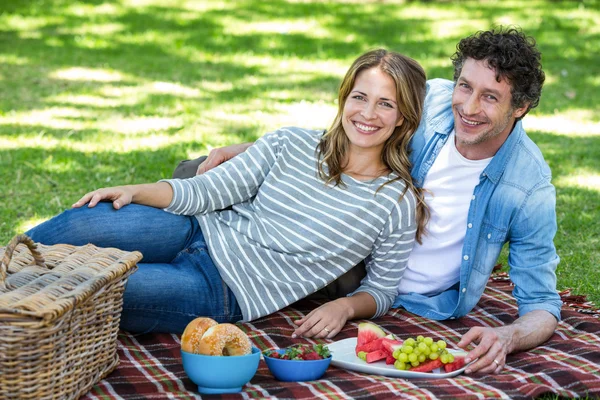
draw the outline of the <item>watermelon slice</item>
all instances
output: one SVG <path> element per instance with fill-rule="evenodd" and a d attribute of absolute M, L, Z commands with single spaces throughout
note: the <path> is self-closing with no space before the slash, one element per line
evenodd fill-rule
<path fill-rule="evenodd" d="M 367 343 L 386 336 L 385 332 L 377 325 L 369 322 L 360 323 L 358 328 L 357 343 L 357 347 L 363 345 Z"/>
<path fill-rule="evenodd" d="M 393 354 L 394 351 L 398 348 L 402 346 L 403 342 L 402 340 L 397 340 L 393 338 L 390 338 L 391 334 L 381 339 L 381 342 L 382 348 L 386 350 L 389 354 Z"/>
<path fill-rule="evenodd" d="M 444 369 L 446 373 L 453 372 L 462 368 L 465 366 L 465 358 L 468 353 L 466 352 L 462 352 L 458 353 L 453 353 L 454 359 L 453 363 L 449 363 L 444 365 Z"/>
<path fill-rule="evenodd" d="M 367 353 L 366 357 L 366 361 L 367 363 L 371 363 L 384 359 L 386 359 L 387 355 L 387 353 L 383 350 L 378 350 Z"/>
<path fill-rule="evenodd" d="M 394 364 L 396 360 L 393 356 L 393 355 L 388 353 L 385 361 L 387 365 Z"/>
<path fill-rule="evenodd" d="M 430 360 L 423 363 L 422 363 L 416 367 L 411 367 L 410 370 L 412 372 L 430 372 L 434 370 L 443 366 L 444 365 L 439 358 L 435 360 Z"/>
<path fill-rule="evenodd" d="M 370 352 L 383 349 L 382 342 L 384 338 L 379 338 L 359 346 L 359 345 L 356 346 L 355 351 L 357 354 L 362 351 L 369 353 Z"/>

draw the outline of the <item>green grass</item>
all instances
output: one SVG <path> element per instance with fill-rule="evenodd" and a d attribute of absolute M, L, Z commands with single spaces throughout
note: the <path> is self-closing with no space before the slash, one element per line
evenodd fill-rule
<path fill-rule="evenodd" d="M 516 24 L 537 38 L 548 78 L 540 106 L 524 119 L 527 130 L 542 150 L 553 171 L 557 194 L 558 232 L 555 243 L 562 260 L 558 270 L 559 288 L 571 287 L 600 304 L 600 222 L 600 110 L 596 104 L 600 80 L 600 5 L 598 1 L 491 1 L 472 2 L 256 0 L 221 1 L 107 0 L 12 0 L 0 6 L 0 243 L 6 243 L 12 236 L 70 206 L 82 193 L 100 186 L 154 181 L 169 175 L 178 161 L 205 153 L 212 147 L 252 140 L 282 125 L 299 125 L 311 128 L 326 128 L 334 115 L 337 86 L 348 65 L 361 52 L 381 45 L 419 59 L 430 77 L 452 78 L 450 58 L 460 37 L 497 25 Z"/>

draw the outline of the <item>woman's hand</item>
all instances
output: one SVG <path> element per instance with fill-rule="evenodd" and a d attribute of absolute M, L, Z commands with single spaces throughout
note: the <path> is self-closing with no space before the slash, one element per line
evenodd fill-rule
<path fill-rule="evenodd" d="M 332 338 L 343 328 L 346 322 L 350 317 L 350 311 L 347 305 L 342 298 L 324 304 L 312 311 L 306 316 L 293 322 L 300 326 L 293 332 L 292 337 L 302 336 L 316 338 Z"/>
<path fill-rule="evenodd" d="M 97 203 L 104 200 L 112 201 L 113 207 L 117 210 L 131 203 L 133 198 L 133 192 L 132 187 L 124 186 L 103 188 L 87 193 L 80 199 L 71 206 L 74 208 L 78 208 L 88 203 L 89 208 L 95 207 Z"/>

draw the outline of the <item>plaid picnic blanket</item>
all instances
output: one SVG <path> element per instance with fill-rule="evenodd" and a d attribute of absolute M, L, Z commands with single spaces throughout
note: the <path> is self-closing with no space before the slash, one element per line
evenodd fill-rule
<path fill-rule="evenodd" d="M 562 314 L 563 318 L 551 339 L 541 346 L 529 351 L 509 356 L 503 372 L 498 375 L 461 375 L 448 379 L 399 379 L 353 372 L 331 366 L 323 377 L 317 381 L 293 383 L 281 382 L 274 379 L 262 360 L 254 377 L 239 394 L 204 396 L 208 398 L 240 399 L 245 398 L 331 399 L 386 399 L 392 397 L 406 397 L 422 399 L 450 398 L 473 399 L 505 398 L 510 399 L 532 398 L 542 395 L 568 397 L 600 397 L 600 319 L 595 315 L 579 312 L 565 303 Z M 94 386 L 84 399 L 200 399 L 195 386 L 187 377 L 181 365 L 179 336 L 170 334 L 134 335 L 122 331 L 119 337 L 120 365 L 114 372 Z M 509 281 L 500 279 L 489 283 L 484 295 L 475 309 L 467 316 L 460 319 L 440 322 L 423 319 L 398 308 L 373 321 L 401 338 L 420 335 L 444 338 L 453 347 L 464 333 L 473 326 L 488 326 L 495 327 L 510 323 L 517 318 L 516 304 L 510 293 L 512 289 Z M 292 339 L 293 321 L 316 307 L 318 302 L 305 300 L 254 322 L 240 324 L 256 346 L 262 350 L 286 347 L 296 342 L 327 343 L 332 340 Z M 356 336 L 358 321 L 352 321 L 336 336 L 334 341 Z"/>

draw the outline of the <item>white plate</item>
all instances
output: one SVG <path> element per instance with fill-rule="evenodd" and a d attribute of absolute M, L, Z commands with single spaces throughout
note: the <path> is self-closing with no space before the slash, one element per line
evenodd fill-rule
<path fill-rule="evenodd" d="M 435 373 L 441 369 L 434 370 L 434 372 L 416 372 L 396 369 L 393 365 L 385 364 L 384 360 L 373 363 L 367 363 L 356 356 L 355 351 L 357 338 L 354 337 L 341 340 L 327 345 L 332 354 L 332 358 L 331 365 L 350 370 L 364 373 L 380 375 L 391 377 L 410 378 L 448 378 L 456 376 L 460 374 L 466 369 L 467 365 L 462 368 L 452 372 L 446 373 Z M 459 351 L 449 349 L 449 353 L 456 353 Z"/>

